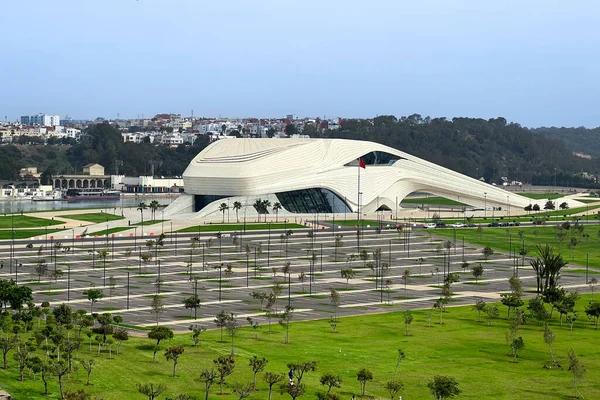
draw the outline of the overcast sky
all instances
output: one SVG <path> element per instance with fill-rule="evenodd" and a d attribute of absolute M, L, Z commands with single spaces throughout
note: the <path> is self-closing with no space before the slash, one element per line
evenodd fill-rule
<path fill-rule="evenodd" d="M 597 1 L 531 0 L 476 1 L 444 0 L 318 0 L 3 0 L 0 10 L 0 115 L 14 121 L 20 115 L 42 112 L 81 119 L 150 116 L 163 111 L 197 116 L 278 117 L 288 114 L 328 117 L 370 117 L 381 114 L 487 118 L 501 116 L 525 126 L 599 126 L 600 56 L 600 5 Z"/>

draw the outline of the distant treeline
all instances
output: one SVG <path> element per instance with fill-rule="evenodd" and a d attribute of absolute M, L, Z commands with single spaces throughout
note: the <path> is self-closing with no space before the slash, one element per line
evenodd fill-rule
<path fill-rule="evenodd" d="M 588 129 L 584 127 L 572 128 L 542 127 L 531 130 L 537 134 L 556 139 L 562 142 L 569 148 L 576 152 L 590 155 L 594 157 L 600 157 L 600 127 L 592 129 Z"/>

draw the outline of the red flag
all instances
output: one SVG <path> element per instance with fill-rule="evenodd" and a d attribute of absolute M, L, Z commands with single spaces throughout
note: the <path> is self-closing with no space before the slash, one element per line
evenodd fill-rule
<path fill-rule="evenodd" d="M 363 160 L 361 159 L 363 158 L 359 158 L 359 164 L 360 168 L 366 169 L 364 168 L 366 168 L 366 166 Z"/>

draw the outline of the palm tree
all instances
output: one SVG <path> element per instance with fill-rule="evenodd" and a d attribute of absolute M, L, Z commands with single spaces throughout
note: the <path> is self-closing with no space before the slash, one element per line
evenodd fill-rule
<path fill-rule="evenodd" d="M 228 207 L 227 203 L 221 203 L 219 207 L 219 211 L 223 213 L 222 223 L 223 222 L 224 224 L 225 211 L 229 209 L 229 205 Z"/>
<path fill-rule="evenodd" d="M 268 212 L 268 207 L 272 206 L 271 205 L 271 202 L 268 200 L 263 200 L 261 203 L 261 207 L 265 215 L 265 223 L 266 221 L 266 215 Z"/>
<path fill-rule="evenodd" d="M 273 210 L 276 214 L 276 222 L 278 222 L 278 212 L 281 208 L 282 210 L 282 205 L 278 202 L 277 202 L 273 204 Z"/>
<path fill-rule="evenodd" d="M 156 200 L 152 200 L 149 204 L 148 207 L 151 209 L 152 213 L 152 219 L 154 222 L 156 215 L 156 210 L 160 207 L 160 203 Z"/>
<path fill-rule="evenodd" d="M 260 214 L 264 213 L 263 212 L 263 201 L 259 198 L 258 198 L 253 205 L 259 216 L 259 222 L 260 220 Z"/>
<path fill-rule="evenodd" d="M 557 287 L 561 269 L 567 265 L 568 263 L 563 259 L 561 254 L 554 255 L 552 247 L 546 244 L 544 247 L 537 245 L 537 252 L 538 254 L 535 260 L 529 261 L 536 274 L 537 288 L 538 294 L 548 290 Z"/>
<path fill-rule="evenodd" d="M 141 214 L 141 224 L 143 228 L 143 211 L 147 209 L 148 208 L 146 204 L 143 202 L 142 202 L 138 205 L 137 210 L 139 210 Z"/>
<path fill-rule="evenodd" d="M 239 217 L 238 212 L 242 207 L 242 206 L 241 202 L 237 201 L 236 200 L 233 204 L 233 209 L 235 210 L 236 214 L 236 219 L 239 224 Z"/>

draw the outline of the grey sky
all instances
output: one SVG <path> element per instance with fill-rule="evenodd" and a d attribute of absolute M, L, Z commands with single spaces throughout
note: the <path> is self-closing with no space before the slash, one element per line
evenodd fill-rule
<path fill-rule="evenodd" d="M 0 114 L 14 120 L 20 115 L 41 112 L 72 116 L 77 118 L 150 116 L 159 112 L 175 112 L 189 115 L 192 108 L 196 116 L 277 117 L 290 113 L 303 116 L 370 117 L 378 114 L 483 117 L 501 116 L 526 126 L 599 126 L 600 122 L 597 99 L 600 87 L 600 3 L 592 1 L 482 1 L 424 0 L 420 1 L 290 0 L 4 0 L 0 12 Z"/>

